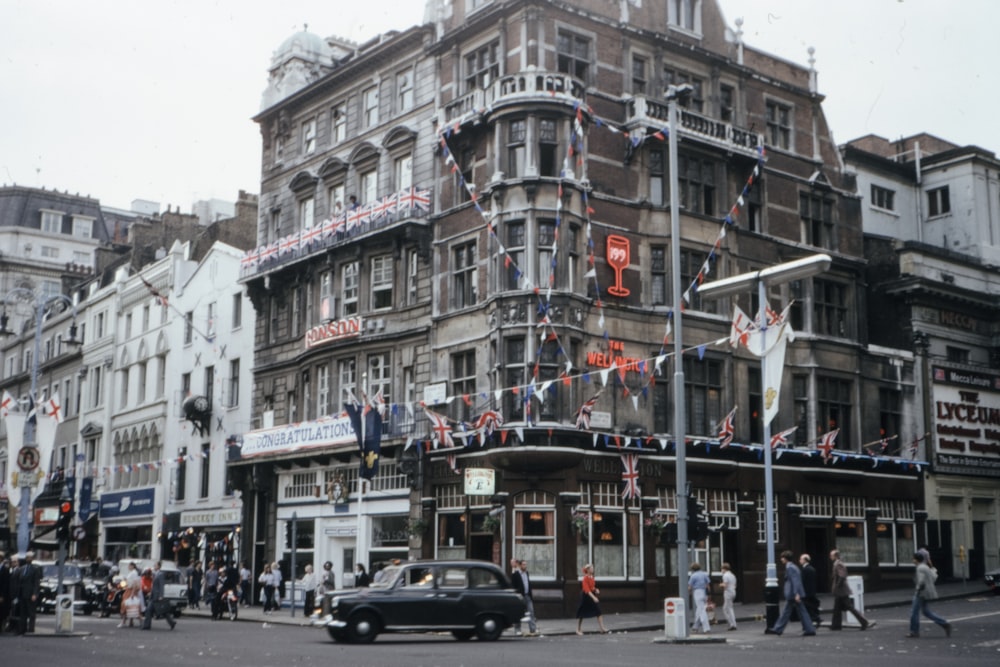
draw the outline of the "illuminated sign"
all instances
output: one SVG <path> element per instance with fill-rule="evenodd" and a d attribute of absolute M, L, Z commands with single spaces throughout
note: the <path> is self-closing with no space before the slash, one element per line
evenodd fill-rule
<path fill-rule="evenodd" d="M 360 336 L 362 329 L 362 320 L 360 316 L 350 318 L 331 321 L 309 329 L 305 335 L 305 349 L 310 349 L 318 346 L 347 338 Z"/>
<path fill-rule="evenodd" d="M 630 242 L 628 238 L 616 235 L 609 235 L 606 240 L 606 261 L 615 271 L 615 284 L 609 287 L 607 291 L 610 295 L 623 297 L 630 295 L 630 290 L 622 286 L 622 271 L 630 265 Z"/>
<path fill-rule="evenodd" d="M 936 453 L 935 469 L 941 472 L 994 476 L 1000 475 L 1000 390 L 1000 377 L 970 371 L 933 367 L 934 430 Z"/>
<path fill-rule="evenodd" d="M 623 355 L 624 349 L 623 342 L 611 340 L 609 343 L 609 348 L 608 352 L 593 351 L 587 351 L 587 364 L 592 367 L 601 368 L 610 368 L 614 366 L 625 371 L 629 371 L 640 372 L 640 364 L 643 359 L 636 357 L 627 357 Z"/>

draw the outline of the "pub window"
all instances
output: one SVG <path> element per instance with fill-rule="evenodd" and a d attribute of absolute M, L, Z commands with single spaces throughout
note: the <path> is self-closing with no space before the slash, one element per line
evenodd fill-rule
<path fill-rule="evenodd" d="M 666 305 L 667 301 L 667 288 L 666 253 L 667 249 L 666 246 L 653 246 L 651 249 L 651 260 L 650 265 L 651 281 L 651 300 L 653 305 Z"/>
<path fill-rule="evenodd" d="M 502 414 L 509 415 L 512 421 L 521 421 L 524 417 L 524 404 L 523 400 L 524 386 L 525 342 L 524 338 L 507 338 L 505 342 L 504 358 L 505 362 L 503 371 L 505 380 L 504 387 L 511 389 L 518 388 L 518 392 L 510 391 L 503 392 L 504 409 Z"/>
<path fill-rule="evenodd" d="M 540 176 L 556 177 L 560 176 L 560 167 L 561 163 L 557 130 L 558 126 L 557 121 L 550 119 L 539 119 L 539 172 Z"/>
<path fill-rule="evenodd" d="M 586 82 L 588 77 L 590 66 L 590 38 L 564 30 L 559 30 L 557 37 L 557 71 L 571 75 Z"/>
<path fill-rule="evenodd" d="M 801 242 L 821 248 L 831 249 L 834 243 L 833 208 L 832 201 L 818 194 L 800 193 Z"/>
<path fill-rule="evenodd" d="M 525 146 L 527 125 L 525 119 L 516 119 L 510 121 L 508 125 L 507 142 L 507 176 L 512 178 L 524 175 L 526 167 L 526 150 Z"/>
<path fill-rule="evenodd" d="M 888 438 L 900 435 L 900 426 L 902 418 L 901 397 L 901 391 L 889 388 L 879 388 L 880 438 Z M 891 448 L 887 447 L 885 452 L 878 452 L 888 454 Z"/>
<path fill-rule="evenodd" d="M 514 503 L 513 526 L 514 537 L 513 552 L 514 558 L 526 560 L 530 563 L 530 570 L 532 577 L 542 579 L 556 577 L 556 518 L 555 497 L 551 494 L 537 490 L 525 492 L 516 496 Z"/>
<path fill-rule="evenodd" d="M 453 410 L 451 416 L 456 420 L 466 422 L 471 421 L 476 401 L 476 359 L 474 350 L 468 350 L 451 355 L 451 394 L 461 399 L 452 402 Z"/>
<path fill-rule="evenodd" d="M 766 141 L 772 146 L 787 150 L 791 148 L 791 107 L 774 101 L 767 101 L 766 106 Z"/>
<path fill-rule="evenodd" d="M 837 337 L 845 337 L 849 335 L 848 317 L 847 286 L 843 284 L 819 279 L 813 279 L 814 294 L 813 313 L 814 311 L 813 333 Z"/>
<path fill-rule="evenodd" d="M 852 387 L 852 381 L 818 375 L 816 379 L 817 391 L 817 400 L 816 404 L 818 437 L 836 429 L 840 429 L 835 444 L 837 449 L 851 451 L 851 416 L 853 408 L 853 403 L 851 399 Z"/>
<path fill-rule="evenodd" d="M 723 415 L 721 407 L 722 385 L 722 362 L 711 359 L 699 359 L 685 356 L 684 360 L 687 418 L 687 429 L 690 434 L 716 435 L 717 431 L 713 431 L 713 427 L 720 423 Z"/>

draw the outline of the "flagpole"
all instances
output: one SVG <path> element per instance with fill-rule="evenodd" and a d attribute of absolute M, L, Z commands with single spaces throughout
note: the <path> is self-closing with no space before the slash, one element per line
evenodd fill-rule
<path fill-rule="evenodd" d="M 764 451 L 765 471 L 765 521 L 767 556 L 765 583 L 765 616 L 768 628 L 773 627 L 778 619 L 778 584 L 775 555 L 774 532 L 774 505 L 771 438 L 770 419 L 768 419 L 766 405 L 767 399 L 767 317 L 766 282 L 758 279 L 757 283 L 758 289 L 760 339 L 761 343 L 760 362 L 761 387 L 763 427 L 762 443 Z"/>
<path fill-rule="evenodd" d="M 368 399 L 365 389 L 367 382 L 367 373 L 362 374 L 362 387 L 361 426 L 360 453 L 362 466 L 359 466 L 358 483 L 357 524 L 356 535 L 355 564 L 362 562 L 365 554 L 363 547 L 365 543 L 363 520 L 363 506 L 365 478 L 361 473 L 363 467 L 365 454 L 366 430 Z"/>

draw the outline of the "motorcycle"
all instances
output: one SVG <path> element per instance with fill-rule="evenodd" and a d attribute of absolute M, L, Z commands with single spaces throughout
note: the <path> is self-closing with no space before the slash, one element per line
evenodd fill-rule
<path fill-rule="evenodd" d="M 126 580 L 116 577 L 107 584 L 106 590 L 100 601 L 100 617 L 106 618 L 112 615 L 119 615 L 121 611 L 122 598 L 126 587 Z"/>

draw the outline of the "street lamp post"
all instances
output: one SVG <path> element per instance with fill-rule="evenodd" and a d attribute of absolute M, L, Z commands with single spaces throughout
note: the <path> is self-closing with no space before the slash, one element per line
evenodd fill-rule
<path fill-rule="evenodd" d="M 697 292 L 704 299 L 715 299 L 744 292 L 756 287 L 758 294 L 758 323 L 761 333 L 760 361 L 762 390 L 761 395 L 766 400 L 767 394 L 766 345 L 767 313 L 767 287 L 806 278 L 827 271 L 831 263 L 831 256 L 824 254 L 818 254 L 801 259 L 703 284 Z M 761 408 L 763 450 L 765 469 L 765 522 L 767 561 L 764 593 L 767 627 L 773 627 L 778 618 L 779 601 L 774 538 L 774 511 L 772 457 L 770 443 L 770 421 L 765 415 L 766 411 Z"/>
<path fill-rule="evenodd" d="M 50 306 L 60 303 L 72 309 L 72 321 L 69 331 L 69 337 L 62 342 L 71 345 L 80 343 L 76 338 L 76 304 L 67 296 L 60 294 L 37 293 L 26 288 L 13 288 L 4 297 L 4 309 L 0 317 L 0 336 L 8 336 L 15 333 L 8 328 L 9 318 L 6 311 L 6 304 L 10 301 L 12 296 L 20 296 L 24 302 L 30 303 L 35 320 L 35 326 L 30 381 L 30 389 L 32 402 L 36 400 L 43 324 L 47 312 Z M 17 540 L 18 551 L 23 554 L 29 550 L 30 541 L 31 495 L 31 486 L 21 482 L 21 498 L 19 508 L 19 513 Z M 35 424 L 26 421 L 23 446 L 37 448 Z M 49 466 L 49 461 L 43 461 L 39 464 L 44 468 Z"/>

